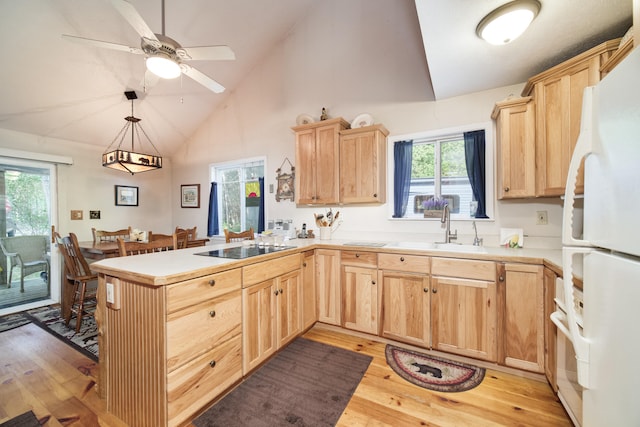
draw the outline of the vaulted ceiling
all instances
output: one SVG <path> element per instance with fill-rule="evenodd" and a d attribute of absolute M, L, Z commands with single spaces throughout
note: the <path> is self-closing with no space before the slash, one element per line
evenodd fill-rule
<path fill-rule="evenodd" d="M 155 143 L 163 154 L 170 155 L 177 144 L 188 138 L 261 61 L 320 5 L 312 0 L 165 0 L 165 34 L 184 46 L 229 45 L 236 54 L 236 61 L 192 61 L 198 69 L 226 87 L 226 93 L 216 94 L 187 77 L 161 81 L 151 87 L 145 81 L 144 56 L 68 42 L 60 36 L 66 34 L 138 47 L 141 38 L 107 0 L 0 0 L 0 36 L 3 41 L 3 58 L 0 70 L 0 128 L 71 140 L 105 147 L 115 135 L 130 107 L 122 92 L 135 89 L 140 99 L 134 106 L 136 115 L 154 127 L 154 135 L 162 135 Z M 435 98 L 440 99 L 522 82 L 531 76 L 602 41 L 621 36 L 631 24 L 632 0 L 542 0 L 541 12 L 527 33 L 516 43 L 500 47 L 488 45 L 476 37 L 475 28 L 480 19 L 505 0 L 394 0 L 394 7 L 409 9 L 411 17 L 420 23 L 421 33 L 414 36 L 423 41 L 426 59 Z M 162 25 L 161 0 L 129 0 L 153 32 L 161 33 Z"/>

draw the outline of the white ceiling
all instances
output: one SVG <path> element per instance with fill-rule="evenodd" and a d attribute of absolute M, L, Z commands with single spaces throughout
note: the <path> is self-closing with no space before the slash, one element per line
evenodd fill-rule
<path fill-rule="evenodd" d="M 163 81 L 144 92 L 144 57 L 123 52 L 89 47 L 61 39 L 62 33 L 138 47 L 140 37 L 106 0 L 0 0 L 0 39 L 4 40 L 2 66 L 0 70 L 0 128 L 65 139 L 106 147 L 116 135 L 131 107 L 122 92 L 135 89 L 139 98 L 134 105 L 136 116 L 141 117 L 143 126 L 162 154 L 169 155 L 198 128 L 215 109 L 296 25 L 303 25 L 306 16 L 318 6 L 311 0 L 166 0 L 165 34 L 185 46 L 226 44 L 232 48 L 238 58 L 234 61 L 201 61 L 191 64 L 226 87 L 226 93 L 215 94 L 187 77 Z M 622 35 L 631 24 L 632 0 L 542 0 L 542 10 L 528 32 L 512 44 L 498 47 L 488 45 L 475 36 L 475 26 L 482 17 L 506 0 L 414 0 L 389 0 L 411 10 L 420 23 L 435 98 L 439 99 L 522 82 L 532 75 L 602 41 Z M 161 0 L 129 0 L 154 32 L 161 33 Z"/>

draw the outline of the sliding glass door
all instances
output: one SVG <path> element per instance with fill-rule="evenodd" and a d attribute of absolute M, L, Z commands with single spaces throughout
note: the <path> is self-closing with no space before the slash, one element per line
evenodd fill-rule
<path fill-rule="evenodd" d="M 57 250 L 51 243 L 51 226 L 54 222 L 56 199 L 56 166 L 48 163 L 0 157 L 0 314 L 14 312 L 49 304 L 59 300 L 60 278 Z"/>

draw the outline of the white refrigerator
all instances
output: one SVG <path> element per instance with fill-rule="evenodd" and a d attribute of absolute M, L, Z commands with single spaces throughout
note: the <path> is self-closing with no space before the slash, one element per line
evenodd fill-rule
<path fill-rule="evenodd" d="M 582 386 L 582 427 L 625 426 L 640 426 L 640 301 L 640 49 L 636 48 L 609 74 L 598 85 L 585 89 L 580 135 L 572 158 L 565 194 L 563 224 L 563 273 L 565 313 L 557 311 L 551 317 L 561 333 L 566 333 L 576 353 L 578 383 Z M 575 185 L 578 168 L 583 158 L 585 163 L 584 200 L 575 197 Z M 574 275 L 583 279 L 583 311 L 576 310 L 574 287 L 570 279 Z"/>

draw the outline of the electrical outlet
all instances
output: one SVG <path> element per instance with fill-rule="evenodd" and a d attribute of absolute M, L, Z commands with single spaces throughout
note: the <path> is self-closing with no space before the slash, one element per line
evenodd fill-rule
<path fill-rule="evenodd" d="M 536 224 L 539 225 L 547 225 L 548 223 L 548 214 L 546 210 L 544 211 L 537 211 L 536 215 Z"/>

